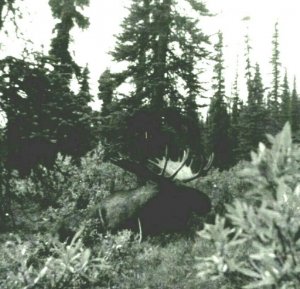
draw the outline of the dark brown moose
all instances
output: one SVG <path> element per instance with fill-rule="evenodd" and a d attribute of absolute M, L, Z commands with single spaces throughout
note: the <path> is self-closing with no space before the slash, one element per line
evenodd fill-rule
<path fill-rule="evenodd" d="M 114 231 L 125 228 L 135 229 L 139 230 L 140 234 L 155 234 L 163 232 L 171 232 L 183 230 L 186 226 L 192 214 L 205 215 L 211 210 L 211 202 L 207 195 L 196 189 L 186 186 L 187 183 L 199 177 L 208 170 L 212 162 L 212 156 L 206 164 L 202 166 L 198 173 L 193 173 L 191 167 L 192 161 L 188 167 L 189 151 L 185 151 L 181 160 L 175 161 L 168 159 L 168 152 L 163 158 L 148 162 L 148 166 L 144 166 L 131 160 L 124 158 L 115 158 L 110 160 L 116 165 L 136 175 L 140 178 L 146 180 L 146 184 L 133 190 L 116 193 L 104 200 L 101 205 L 97 207 L 96 211 L 102 227 L 106 230 Z"/>

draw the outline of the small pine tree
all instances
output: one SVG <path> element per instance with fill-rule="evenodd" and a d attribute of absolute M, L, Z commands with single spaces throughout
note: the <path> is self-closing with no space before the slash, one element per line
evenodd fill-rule
<path fill-rule="evenodd" d="M 280 74 L 281 68 L 280 57 L 279 44 L 279 40 L 278 21 L 275 24 L 275 30 L 273 36 L 272 45 L 273 43 L 273 49 L 271 61 L 272 69 L 272 89 L 268 97 L 269 122 L 268 123 L 268 132 L 273 134 L 278 132 L 281 126 L 280 125 L 280 94 L 281 96 L 280 87 L 281 87 L 280 82 Z"/>
<path fill-rule="evenodd" d="M 294 78 L 292 94 L 291 95 L 291 125 L 292 131 L 294 135 L 299 135 L 300 127 L 300 100 L 299 96 L 297 92 L 296 83 L 296 78 Z M 297 137 L 298 140 L 300 140 L 300 138 Z"/>
<path fill-rule="evenodd" d="M 280 108 L 281 120 L 281 125 L 283 125 L 287 122 L 291 122 L 291 97 L 288 80 L 287 72 L 286 70 L 284 77 L 283 83 L 282 86 L 281 101 Z"/>
<path fill-rule="evenodd" d="M 238 73 L 236 73 L 236 75 L 233 87 L 233 96 L 231 108 L 230 121 L 230 132 L 229 130 L 230 139 L 231 145 L 230 143 L 231 153 L 231 163 L 232 165 L 236 164 L 239 160 L 238 154 L 239 140 L 239 136 L 240 116 L 242 108 L 242 101 L 240 100 L 238 86 Z"/>
<path fill-rule="evenodd" d="M 238 153 L 239 159 L 248 159 L 250 155 L 250 151 L 254 149 L 260 141 L 262 141 L 266 132 L 266 123 L 267 113 L 263 102 L 264 96 L 264 89 L 260 72 L 260 68 L 258 64 L 256 64 L 255 72 L 254 77 L 250 82 L 250 90 L 248 95 L 247 104 L 243 108 L 241 112 L 239 122 L 238 149 Z"/>
<path fill-rule="evenodd" d="M 246 34 L 245 39 L 245 43 L 246 49 L 245 53 L 246 63 L 245 71 L 246 71 L 245 75 L 246 79 L 248 93 L 248 97 L 251 92 L 251 87 L 252 75 L 253 75 L 252 71 L 253 67 L 252 69 L 251 57 L 250 56 L 252 47 L 251 47 L 250 43 L 250 39 L 249 34 Z"/>
<path fill-rule="evenodd" d="M 214 58 L 215 62 L 214 71 L 214 82 L 213 86 L 214 94 L 211 100 L 208 113 L 207 122 L 207 148 L 210 153 L 214 153 L 214 162 L 215 166 L 222 169 L 227 168 L 230 164 L 230 139 L 229 135 L 230 123 L 230 118 L 227 109 L 227 105 L 225 102 L 225 88 L 224 71 L 223 48 L 223 36 L 219 31 L 218 37 L 218 41 L 215 46 L 216 54 Z"/>
<path fill-rule="evenodd" d="M 98 90 L 98 97 L 102 102 L 101 110 L 101 114 L 103 117 L 108 116 L 112 109 L 113 101 L 114 90 L 116 85 L 115 75 L 112 74 L 109 69 L 106 69 L 101 75 L 98 82 L 99 83 Z"/>

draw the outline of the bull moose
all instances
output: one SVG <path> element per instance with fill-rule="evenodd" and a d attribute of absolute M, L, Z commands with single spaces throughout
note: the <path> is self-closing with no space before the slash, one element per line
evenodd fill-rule
<path fill-rule="evenodd" d="M 189 150 L 185 150 L 181 159 L 174 161 L 169 158 L 167 148 L 166 153 L 162 158 L 148 161 L 147 165 L 143 165 L 127 158 L 121 157 L 112 158 L 111 162 L 125 170 L 135 174 L 138 177 L 146 180 L 145 184 L 133 190 L 120 192 L 114 194 L 103 200 L 93 213 L 97 215 L 100 224 L 103 229 L 113 231 L 126 228 L 134 229 L 138 229 L 141 234 L 154 234 L 162 232 L 172 232 L 181 230 L 185 228 L 192 214 L 205 215 L 211 210 L 211 202 L 208 196 L 199 190 L 187 186 L 187 183 L 198 178 L 208 171 L 212 163 L 213 157 L 212 155 L 206 163 L 206 160 L 197 173 L 193 173 L 191 168 L 193 160 L 190 161 Z"/>

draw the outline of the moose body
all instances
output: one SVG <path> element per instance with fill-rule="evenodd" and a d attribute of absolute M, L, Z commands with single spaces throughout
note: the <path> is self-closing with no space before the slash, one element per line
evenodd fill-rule
<path fill-rule="evenodd" d="M 155 234 L 163 232 L 177 232 L 186 229 L 192 214 L 203 215 L 207 214 L 211 208 L 211 203 L 209 198 L 204 194 L 198 190 L 184 186 L 175 186 L 172 182 L 160 186 L 157 195 L 153 198 L 139 211 L 138 216 L 143 227 L 143 232 L 147 234 Z"/>
<path fill-rule="evenodd" d="M 113 163 L 128 171 L 135 173 L 139 177 L 148 180 L 145 185 L 130 191 L 120 192 L 112 195 L 103 201 L 101 205 L 97 207 L 97 212 L 102 228 L 112 231 L 126 228 L 143 230 L 144 234 L 153 234 L 163 232 L 179 231 L 185 229 L 192 214 L 203 215 L 207 214 L 211 208 L 211 203 L 209 197 L 200 191 L 184 184 L 193 179 L 197 178 L 199 174 L 192 174 L 191 168 L 185 165 L 188 158 L 188 153 L 185 153 L 183 159 L 179 162 L 173 162 L 173 169 L 168 163 L 172 165 L 172 161 L 168 161 L 167 156 L 164 160 L 159 160 L 151 163 L 162 171 L 159 173 L 154 173 L 146 167 L 134 162 L 123 159 L 113 160 Z M 178 175 L 176 180 L 175 175 Z"/>
<path fill-rule="evenodd" d="M 116 231 L 120 229 L 131 229 L 137 231 L 139 228 L 138 220 L 140 222 L 144 234 L 157 234 L 163 232 L 173 232 L 180 231 L 185 229 L 193 213 L 201 216 L 207 214 L 211 208 L 211 203 L 209 198 L 203 193 L 198 190 L 182 185 L 175 185 L 171 182 L 165 182 L 159 185 L 153 184 L 148 184 L 131 191 L 117 193 L 106 199 L 98 208 L 98 214 L 102 227 L 112 231 Z"/>

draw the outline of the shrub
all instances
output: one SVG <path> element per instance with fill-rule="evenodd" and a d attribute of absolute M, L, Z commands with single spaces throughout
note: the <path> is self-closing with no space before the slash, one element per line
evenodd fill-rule
<path fill-rule="evenodd" d="M 100 237 L 101 241 L 95 246 L 94 250 L 101 251 L 111 267 L 109 283 L 111 287 L 106 288 L 123 289 L 141 288 L 158 289 L 190 289 L 199 288 L 200 281 L 194 277 L 196 272 L 193 267 L 195 250 L 193 247 L 194 242 L 183 237 L 171 238 L 165 236 L 167 241 L 164 246 L 160 245 L 164 237 L 160 236 L 158 242 L 153 242 L 153 239 L 144 240 L 141 244 L 136 237 L 126 230 L 114 235 L 108 234 Z M 218 287 L 210 287 L 213 289 L 218 289 Z"/>
<path fill-rule="evenodd" d="M 235 166 L 227 171 L 220 171 L 216 169 L 211 171 L 208 175 L 203 178 L 199 179 L 197 183 L 195 184 L 197 188 L 207 194 L 211 198 L 212 202 L 213 209 L 210 215 L 214 218 L 215 214 L 224 215 L 226 211 L 225 205 L 233 202 L 237 198 L 245 197 L 244 196 L 247 190 L 248 184 L 242 179 L 238 177 L 239 172 L 246 166 L 246 162 L 241 162 Z"/>
<path fill-rule="evenodd" d="M 270 149 L 260 143 L 257 153 L 252 152 L 252 162 L 240 172 L 240 178 L 250 185 L 244 198 L 238 199 L 231 204 L 226 206 L 227 212 L 225 217 L 216 217 L 215 225 L 205 225 L 205 230 L 199 233 L 200 237 L 209 241 L 214 249 L 214 254 L 198 258 L 198 276 L 202 279 L 210 278 L 217 280 L 221 278 L 229 279 L 241 288 L 278 288 L 283 289 L 300 288 L 300 225 L 299 221 L 300 213 L 300 145 L 292 145 L 292 140 L 290 127 L 287 123 L 282 132 L 275 137 L 267 136 L 271 144 Z M 225 226 L 228 222 L 231 226 Z"/>
<path fill-rule="evenodd" d="M 110 268 L 104 258 L 102 258 L 96 255 L 92 256 L 91 251 L 84 246 L 80 237 L 80 231 L 74 237 L 69 245 L 54 240 L 46 241 L 41 238 L 25 242 L 16 236 L 11 240 L 6 242 L 1 248 L 0 271 L 0 288 L 7 289 L 18 289 L 41 288 L 53 289 L 78 288 L 101 288 L 96 286 L 102 285 L 106 273 Z"/>
<path fill-rule="evenodd" d="M 112 164 L 103 162 L 103 153 L 100 146 L 81 158 L 80 164 L 76 164 L 72 163 L 71 158 L 58 155 L 53 171 L 42 167 L 37 168 L 29 177 L 20 179 L 16 172 L 12 172 L 11 183 L 11 190 L 14 196 L 13 211 L 17 226 L 25 232 L 24 228 L 31 232 L 55 232 L 59 230 L 67 230 L 75 232 L 80 228 L 82 222 L 85 222 L 89 212 L 106 197 L 111 194 L 120 189 L 125 189 L 135 186 L 135 178 Z"/>

